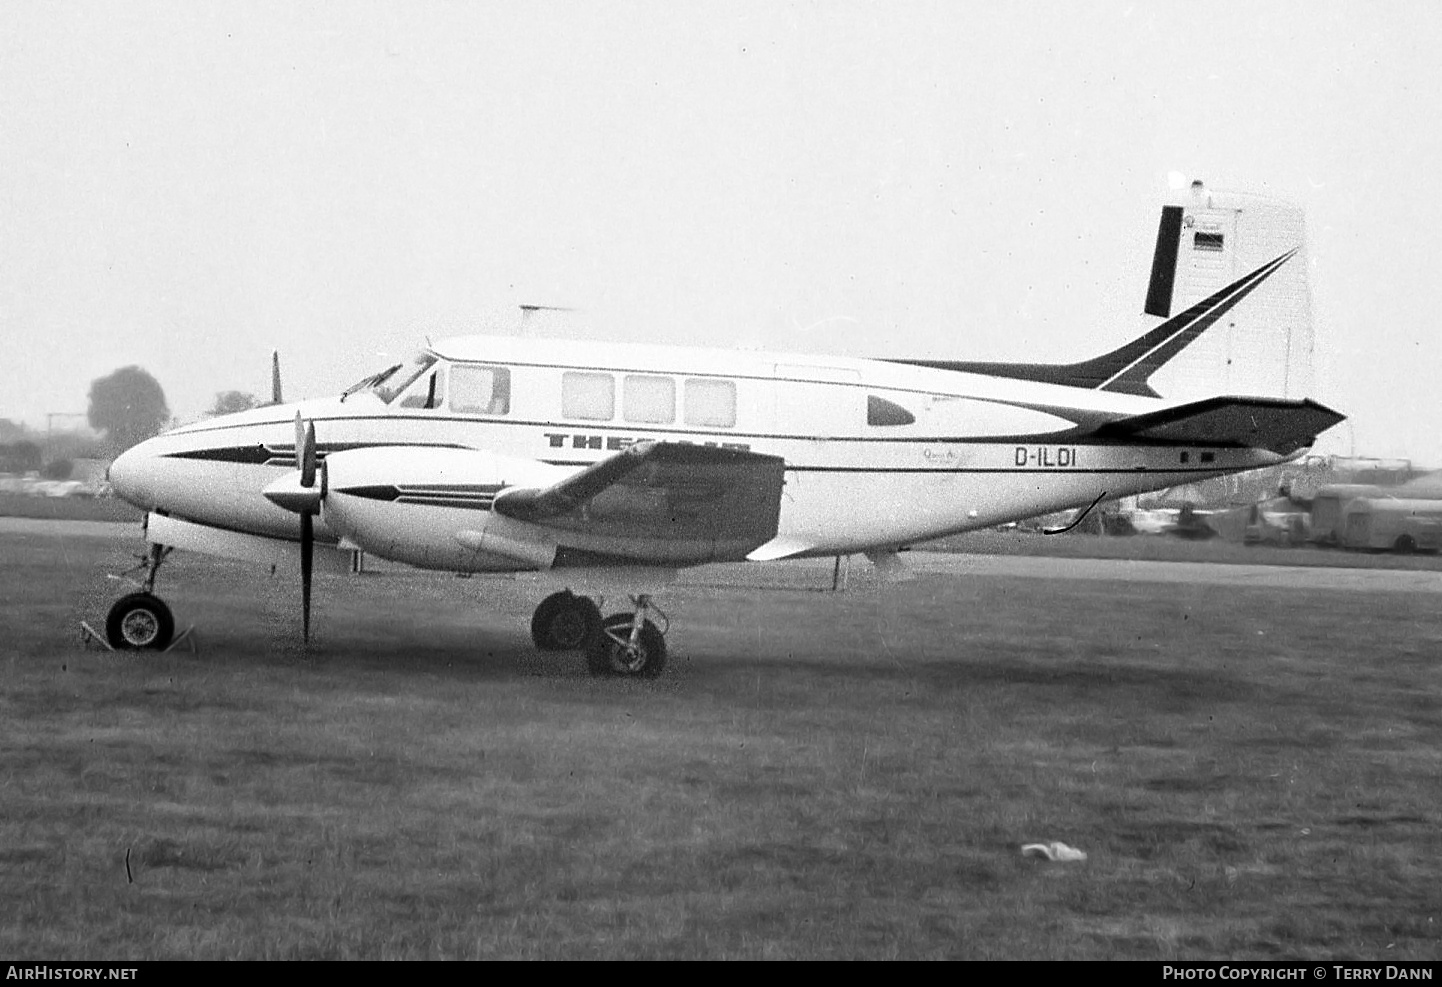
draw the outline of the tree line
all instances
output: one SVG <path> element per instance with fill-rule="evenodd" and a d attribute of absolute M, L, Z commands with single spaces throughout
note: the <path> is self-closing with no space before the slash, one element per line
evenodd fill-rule
<path fill-rule="evenodd" d="M 175 424 L 161 385 L 149 372 L 137 365 L 129 365 L 92 381 L 88 395 L 87 423 L 103 437 L 101 449 L 93 438 L 42 435 L 7 420 L 0 420 L 0 449 L 0 473 L 42 472 L 69 475 L 70 459 L 108 454 L 113 457 Z M 260 404 L 253 394 L 237 390 L 225 390 L 217 393 L 208 415 L 225 415 L 256 407 Z"/>

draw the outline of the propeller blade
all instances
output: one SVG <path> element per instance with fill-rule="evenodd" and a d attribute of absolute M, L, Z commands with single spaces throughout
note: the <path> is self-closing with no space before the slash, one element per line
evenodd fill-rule
<path fill-rule="evenodd" d="M 317 452 L 314 422 L 307 424 L 304 434 L 302 445 L 298 447 L 299 465 L 302 474 L 301 485 L 306 488 L 314 487 L 316 476 Z"/>
<path fill-rule="evenodd" d="M 301 567 L 303 623 L 303 638 L 307 645 L 309 641 L 314 534 L 313 527 L 313 515 L 304 512 L 301 516 Z"/>
<path fill-rule="evenodd" d="M 288 485 L 293 479 L 271 485 L 265 495 L 280 506 L 300 512 L 301 532 L 301 559 L 303 634 L 305 644 L 309 643 L 314 545 L 314 517 L 319 511 L 319 500 L 325 496 L 325 480 L 322 476 L 322 486 L 318 497 L 309 493 L 303 495 Z M 301 490 L 308 492 L 315 486 L 317 467 L 316 437 L 314 422 L 305 422 L 297 411 L 295 422 L 295 449 Z"/>

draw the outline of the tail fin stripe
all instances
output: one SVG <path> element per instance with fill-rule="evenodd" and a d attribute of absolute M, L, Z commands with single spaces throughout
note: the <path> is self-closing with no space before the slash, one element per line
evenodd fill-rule
<path fill-rule="evenodd" d="M 1098 390 L 1129 390 L 1128 384 L 1144 383 L 1150 374 L 1173 357 L 1235 306 L 1296 253 L 1295 248 L 1196 304 L 1181 314 L 1153 330 L 1140 340 L 1142 351 L 1097 385 Z"/>
<path fill-rule="evenodd" d="M 1181 206 L 1164 206 L 1159 226 L 1152 268 L 1152 273 L 1144 308 L 1146 314 L 1165 318 L 1170 316 L 1174 288 L 1177 258 L 1179 250 L 1184 211 Z"/>
<path fill-rule="evenodd" d="M 1299 251 L 1300 247 L 1288 251 L 1115 350 L 1083 362 L 1068 364 L 1019 364 L 969 361 L 941 361 L 894 358 L 891 362 L 955 371 L 1151 397 L 1160 396 L 1147 384 L 1150 376 L 1221 318 Z"/>

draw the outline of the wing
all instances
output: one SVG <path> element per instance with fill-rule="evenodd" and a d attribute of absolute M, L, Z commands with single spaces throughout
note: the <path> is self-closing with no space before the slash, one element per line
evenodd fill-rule
<path fill-rule="evenodd" d="M 497 514 L 571 535 L 557 541 L 613 556 L 693 558 L 700 560 L 738 559 L 776 536 L 785 462 L 778 457 L 725 448 L 662 442 L 643 442 L 546 488 L 511 488 L 497 495 L 492 508 Z"/>
<path fill-rule="evenodd" d="M 1134 439 L 1185 444 L 1259 448 L 1286 455 L 1311 445 L 1321 432 L 1343 420 L 1344 416 L 1313 401 L 1261 398 L 1215 397 L 1170 408 L 1110 421 L 1098 427 L 1093 434 L 1101 438 Z"/>

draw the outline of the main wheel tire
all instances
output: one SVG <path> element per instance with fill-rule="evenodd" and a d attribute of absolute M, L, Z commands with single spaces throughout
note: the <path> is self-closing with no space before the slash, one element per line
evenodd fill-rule
<path fill-rule="evenodd" d="M 544 651 L 567 651 L 585 649 L 600 633 L 602 624 L 599 608 L 589 597 L 575 595 L 569 589 L 548 596 L 536 609 L 530 626 L 533 640 L 538 649 Z"/>
<path fill-rule="evenodd" d="M 1398 537 L 1394 543 L 1394 551 L 1399 554 L 1413 554 L 1417 549 L 1417 545 L 1415 540 L 1409 535 L 1404 534 Z"/>
<path fill-rule="evenodd" d="M 106 624 L 107 641 L 115 650 L 162 650 L 170 644 L 174 633 L 174 619 L 168 606 L 156 596 L 145 591 L 124 596 L 114 604 L 108 614 Z"/>
<path fill-rule="evenodd" d="M 648 620 L 643 621 L 635 646 L 630 645 L 630 637 L 634 622 L 634 613 L 616 613 L 604 619 L 601 633 L 597 635 L 587 652 L 588 667 L 592 674 L 653 678 L 660 675 L 665 666 L 667 654 L 664 637 L 655 624 Z"/>

